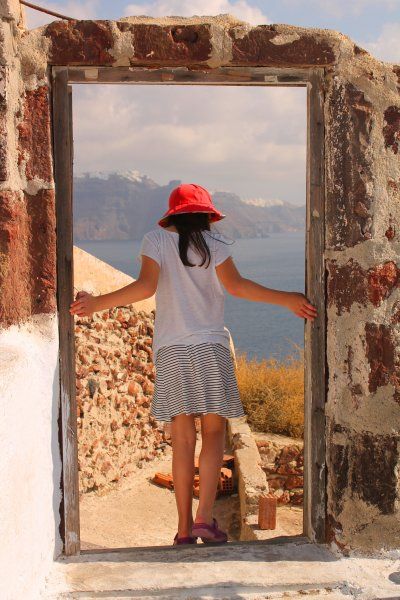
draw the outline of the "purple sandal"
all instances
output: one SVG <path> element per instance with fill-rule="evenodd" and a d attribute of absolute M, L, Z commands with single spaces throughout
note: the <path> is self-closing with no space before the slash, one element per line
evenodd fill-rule
<path fill-rule="evenodd" d="M 217 520 L 213 516 L 213 521 L 212 525 L 205 523 L 194 523 L 192 528 L 192 532 L 193 536 L 200 537 L 204 543 L 222 543 L 227 542 L 228 537 L 225 532 L 218 528 Z"/>
<path fill-rule="evenodd" d="M 177 532 L 174 538 L 173 545 L 188 544 L 193 544 L 197 543 L 197 537 L 195 536 L 186 536 L 178 537 L 178 533 Z"/>

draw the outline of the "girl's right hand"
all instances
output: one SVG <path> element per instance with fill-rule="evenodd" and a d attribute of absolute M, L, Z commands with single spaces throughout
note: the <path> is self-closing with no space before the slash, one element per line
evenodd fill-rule
<path fill-rule="evenodd" d="M 76 296 L 76 300 L 70 304 L 69 312 L 78 316 L 79 317 L 86 316 L 91 317 L 96 310 L 96 297 L 89 293 L 84 291 L 79 291 Z"/>
<path fill-rule="evenodd" d="M 293 312 L 297 316 L 301 318 L 306 318 L 313 321 L 317 314 L 317 310 L 308 300 L 302 293 L 294 292 L 287 292 L 288 296 L 287 295 L 288 300 L 286 304 L 287 308 Z"/>

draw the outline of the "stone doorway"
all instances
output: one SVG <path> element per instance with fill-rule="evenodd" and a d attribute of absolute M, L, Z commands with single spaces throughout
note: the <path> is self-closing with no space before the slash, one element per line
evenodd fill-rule
<path fill-rule="evenodd" d="M 65 554 L 74 555 L 80 553 L 79 499 L 76 420 L 77 416 L 75 380 L 74 337 L 73 318 L 67 310 L 73 294 L 72 193 L 72 163 L 73 151 L 72 128 L 72 84 L 113 84 L 136 85 L 140 84 L 201 85 L 307 86 L 307 127 L 306 252 L 306 294 L 316 306 L 321 317 L 316 323 L 305 322 L 305 423 L 304 446 L 304 498 L 303 533 L 310 541 L 325 542 L 325 516 L 326 494 L 325 469 L 325 391 L 326 387 L 325 350 L 325 271 L 323 265 L 324 231 L 324 132 L 322 68 L 310 68 L 225 67 L 209 70 L 190 70 L 185 67 L 171 68 L 148 68 L 53 66 L 52 70 L 54 159 L 58 234 L 57 239 L 58 303 L 60 314 L 60 374 L 62 395 L 61 430 L 63 457 L 63 505 Z"/>

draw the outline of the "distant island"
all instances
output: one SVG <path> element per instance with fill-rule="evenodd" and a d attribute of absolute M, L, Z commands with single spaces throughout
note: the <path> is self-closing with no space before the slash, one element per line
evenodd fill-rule
<path fill-rule="evenodd" d="M 150 178 L 134 170 L 109 172 L 87 172 L 75 175 L 73 181 L 73 199 L 74 237 L 75 241 L 126 240 L 140 240 L 146 231 L 156 227 L 160 217 L 166 211 L 170 192 L 182 182 L 178 180 L 172 180 L 166 185 L 159 185 Z M 242 200 L 238 195 L 230 192 L 210 190 L 215 206 L 227 216 L 216 224 L 218 231 L 234 239 L 245 238 L 267 237 L 271 233 L 283 233 L 305 230 L 305 206 L 297 206 L 281 200 L 257 199 Z"/>

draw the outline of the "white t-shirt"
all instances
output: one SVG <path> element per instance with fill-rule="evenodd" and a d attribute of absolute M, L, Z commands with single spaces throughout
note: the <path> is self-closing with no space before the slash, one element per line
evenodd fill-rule
<path fill-rule="evenodd" d="M 208 259 L 203 266 L 198 266 L 202 261 L 201 255 L 189 245 L 188 252 L 188 260 L 197 266 L 185 266 L 180 259 L 178 246 L 179 233 L 159 227 L 144 234 L 139 253 L 154 259 L 160 266 L 159 278 L 155 298 L 156 305 L 154 331 L 152 346 L 154 362 L 158 349 L 162 346 L 174 344 L 196 344 L 209 341 L 218 342 L 230 349 L 230 338 L 228 329 L 224 326 L 224 308 L 225 294 L 214 268 L 232 255 L 232 241 L 212 229 L 202 232 L 211 253 L 210 265 L 206 268 Z"/>

